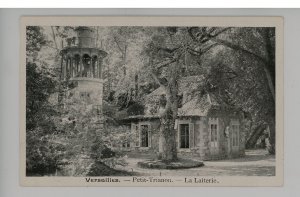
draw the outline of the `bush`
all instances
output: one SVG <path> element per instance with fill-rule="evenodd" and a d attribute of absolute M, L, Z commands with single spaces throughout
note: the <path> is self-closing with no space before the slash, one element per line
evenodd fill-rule
<path fill-rule="evenodd" d="M 48 175 L 54 173 L 58 168 L 59 170 L 62 163 L 62 159 L 65 149 L 63 145 L 50 142 L 50 138 L 48 135 L 44 136 L 40 136 L 41 130 L 37 129 L 33 131 L 27 131 L 26 140 L 26 174 L 30 176 L 39 176 Z"/>
<path fill-rule="evenodd" d="M 135 104 L 130 105 L 127 110 L 128 115 L 144 115 L 144 105 L 137 103 L 133 103 Z"/>
<path fill-rule="evenodd" d="M 119 170 L 117 170 L 107 165 L 104 162 L 98 161 L 91 166 L 90 170 L 87 175 L 88 176 L 129 176 L 132 174 L 130 173 L 125 171 Z"/>
<path fill-rule="evenodd" d="M 116 155 L 114 151 L 113 151 L 109 148 L 106 146 L 104 146 L 104 148 L 101 152 L 101 159 L 110 158 L 114 157 Z"/>

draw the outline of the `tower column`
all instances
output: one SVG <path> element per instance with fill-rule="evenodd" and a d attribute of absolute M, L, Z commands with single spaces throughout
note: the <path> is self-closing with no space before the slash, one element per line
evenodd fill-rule
<path fill-rule="evenodd" d="M 76 61 L 75 56 L 72 56 L 73 68 L 73 77 L 76 77 L 76 71 L 77 73 L 76 65 Z"/>
<path fill-rule="evenodd" d="M 67 64 L 67 77 L 69 80 L 70 76 L 70 58 L 68 55 Z"/>
<path fill-rule="evenodd" d="M 95 61 L 92 61 L 92 77 L 95 78 L 96 78 L 95 74 L 96 68 L 96 58 Z M 92 60 L 94 59 L 92 58 L 91 58 Z"/>
<path fill-rule="evenodd" d="M 73 77 L 76 77 L 76 70 L 77 72 L 76 67 L 76 60 L 74 56 L 72 56 L 72 60 L 73 70 Z"/>
<path fill-rule="evenodd" d="M 95 78 L 99 78 L 99 71 L 98 62 L 98 58 L 96 58 L 95 65 Z"/>
<path fill-rule="evenodd" d="M 79 65 L 80 59 L 76 58 L 75 57 L 76 63 L 76 76 L 78 76 L 79 70 Z M 78 56 L 77 55 L 77 57 L 78 57 Z"/>
<path fill-rule="evenodd" d="M 93 59 L 91 55 L 90 60 L 90 67 L 89 71 L 90 75 L 89 77 L 93 78 Z"/>
<path fill-rule="evenodd" d="M 76 61 L 74 56 L 72 56 L 72 60 L 73 70 L 73 77 L 77 76 L 76 75 Z"/>
<path fill-rule="evenodd" d="M 68 60 L 66 56 L 65 58 L 64 69 L 64 77 L 65 81 L 67 77 L 67 64 Z"/>
<path fill-rule="evenodd" d="M 80 76 L 78 77 L 82 77 L 83 75 L 82 76 L 83 72 L 83 56 L 81 55 L 79 60 L 79 64 Z"/>
<path fill-rule="evenodd" d="M 70 60 L 70 78 L 74 77 L 73 76 L 73 60 L 71 55 Z"/>

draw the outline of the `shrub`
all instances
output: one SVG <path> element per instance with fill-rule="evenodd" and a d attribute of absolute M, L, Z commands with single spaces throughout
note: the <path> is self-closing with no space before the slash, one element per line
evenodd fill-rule
<path fill-rule="evenodd" d="M 26 140 L 26 174 L 29 175 L 41 176 L 46 175 L 53 173 L 58 169 L 60 169 L 60 165 L 62 164 L 62 160 L 64 153 L 65 149 L 63 145 L 51 142 L 49 135 L 41 136 L 42 131 L 38 128 L 35 130 L 27 131 Z"/>

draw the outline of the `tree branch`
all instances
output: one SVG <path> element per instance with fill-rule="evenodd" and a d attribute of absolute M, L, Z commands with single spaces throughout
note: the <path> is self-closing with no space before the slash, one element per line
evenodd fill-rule
<path fill-rule="evenodd" d="M 116 38 L 116 36 L 113 36 L 113 38 L 119 50 L 122 54 L 124 57 L 124 52 L 120 46 Z"/>
<path fill-rule="evenodd" d="M 59 49 L 55 47 L 53 47 L 47 44 L 48 45 L 44 45 L 50 48 L 52 48 L 59 51 L 61 49 Z"/>
<path fill-rule="evenodd" d="M 220 44 L 216 43 L 213 43 L 215 44 L 212 44 L 209 46 L 199 51 L 197 51 L 189 47 L 187 48 L 189 53 L 194 54 L 192 55 L 200 56 L 207 52 L 214 47 Z"/>
<path fill-rule="evenodd" d="M 188 29 L 188 32 L 191 38 L 195 41 L 199 43 L 203 44 L 211 40 L 211 39 L 216 37 L 222 33 L 230 29 L 231 29 L 231 27 L 227 27 L 222 29 L 213 35 L 212 34 L 214 30 L 215 32 L 215 28 L 208 29 L 210 30 L 205 29 L 205 34 L 203 31 L 202 34 L 199 36 L 195 36 L 192 31 L 194 30 L 192 29 L 199 29 L 199 27 L 192 27 Z"/>
<path fill-rule="evenodd" d="M 244 48 L 238 45 L 236 45 L 232 43 L 225 40 L 215 38 L 211 38 L 211 40 L 222 45 L 238 51 L 241 51 L 247 54 L 256 58 L 266 64 L 267 62 L 268 61 L 264 58 Z"/>
<path fill-rule="evenodd" d="M 176 59 L 172 59 L 170 60 L 164 61 L 159 63 L 155 65 L 155 68 L 158 70 L 166 66 L 168 66 L 168 65 L 177 61 Z"/>
<path fill-rule="evenodd" d="M 55 33 L 52 25 L 51 27 L 53 40 L 57 49 L 58 49 L 58 45 L 57 45 Z"/>
<path fill-rule="evenodd" d="M 153 66 L 153 62 L 152 57 L 150 57 L 149 62 L 149 66 L 148 66 L 150 69 L 150 73 L 152 77 L 160 86 L 165 87 L 166 85 L 163 81 L 159 79 L 157 72 L 157 71 L 156 67 L 154 70 Z"/>
<path fill-rule="evenodd" d="M 216 37 L 222 33 L 226 31 L 231 29 L 231 27 L 226 27 L 228 28 L 221 29 L 220 31 L 213 35 L 209 34 L 209 38 L 213 38 Z"/>
<path fill-rule="evenodd" d="M 225 40 L 213 38 L 211 40 L 218 43 L 235 50 L 240 51 L 241 51 L 246 54 L 250 56 L 254 57 L 260 61 L 263 62 L 263 68 L 267 79 L 268 85 L 270 91 L 274 101 L 275 101 L 275 87 L 272 81 L 272 78 L 270 73 L 268 69 L 268 65 L 269 63 L 268 59 L 262 57 L 238 45 L 236 45 L 232 43 Z"/>

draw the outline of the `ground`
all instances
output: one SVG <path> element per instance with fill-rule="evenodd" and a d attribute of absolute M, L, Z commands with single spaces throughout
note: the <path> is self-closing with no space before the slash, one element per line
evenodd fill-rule
<path fill-rule="evenodd" d="M 202 176 L 275 176 L 275 155 L 268 155 L 266 150 L 246 150 L 246 156 L 242 158 L 214 161 L 204 161 L 205 166 L 196 168 L 186 169 L 170 170 L 162 169 L 164 170 L 150 169 L 144 169 L 137 166 L 137 162 L 145 160 L 144 159 L 128 158 L 129 165 L 122 169 L 136 173 L 140 176 Z"/>

